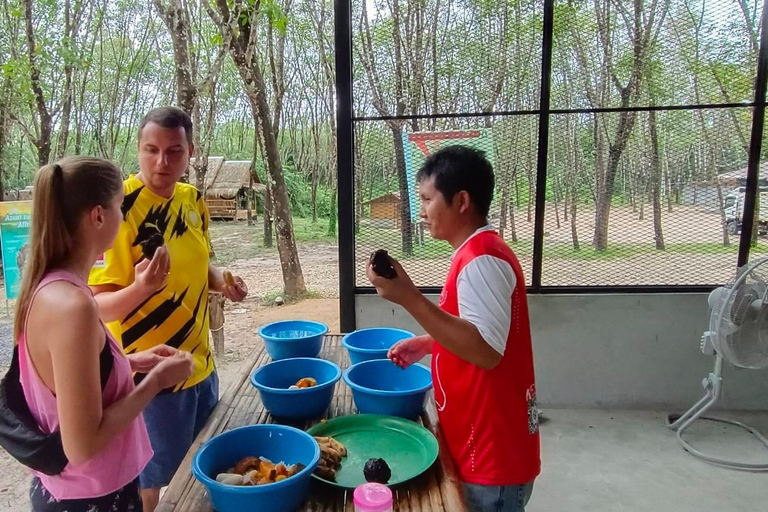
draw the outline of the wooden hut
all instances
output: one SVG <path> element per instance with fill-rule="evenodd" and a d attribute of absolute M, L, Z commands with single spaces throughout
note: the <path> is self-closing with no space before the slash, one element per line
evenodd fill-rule
<path fill-rule="evenodd" d="M 265 185 L 258 183 L 252 183 L 251 160 L 228 161 L 221 157 L 209 157 L 209 165 L 205 181 L 205 198 L 212 219 L 226 219 L 233 220 L 238 218 L 238 211 L 243 206 L 247 209 L 255 203 L 255 194 L 264 193 Z"/>
<path fill-rule="evenodd" d="M 399 193 L 390 193 L 370 200 L 365 203 L 369 208 L 369 218 L 376 220 L 384 220 L 393 222 L 396 228 L 399 228 L 400 224 L 401 199 Z"/>

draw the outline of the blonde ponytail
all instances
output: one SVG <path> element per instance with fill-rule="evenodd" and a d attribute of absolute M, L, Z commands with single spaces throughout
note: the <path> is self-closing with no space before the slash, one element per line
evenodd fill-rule
<path fill-rule="evenodd" d="M 107 207 L 122 187 L 122 176 L 118 168 L 109 161 L 91 157 L 68 157 L 55 163 L 44 166 L 37 171 L 34 183 L 29 252 L 22 274 L 22 281 L 16 305 L 14 332 L 16 341 L 24 330 L 26 319 L 33 294 L 46 273 L 66 263 L 71 257 L 81 216 L 95 206 Z"/>

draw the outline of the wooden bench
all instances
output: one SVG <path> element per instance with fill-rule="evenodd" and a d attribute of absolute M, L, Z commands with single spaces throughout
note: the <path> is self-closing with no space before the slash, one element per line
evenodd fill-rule
<path fill-rule="evenodd" d="M 211 219 L 220 219 L 235 220 L 237 213 L 237 201 L 234 199 L 230 200 L 226 199 L 206 199 L 206 203 L 208 208 Z"/>

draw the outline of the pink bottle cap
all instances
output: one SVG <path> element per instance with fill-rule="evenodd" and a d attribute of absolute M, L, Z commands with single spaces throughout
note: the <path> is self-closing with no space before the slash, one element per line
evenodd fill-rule
<path fill-rule="evenodd" d="M 390 509 L 393 505 L 393 498 L 391 490 L 385 485 L 377 483 L 366 483 L 357 487 L 354 492 L 354 505 L 362 511 L 367 512 L 384 512 Z"/>

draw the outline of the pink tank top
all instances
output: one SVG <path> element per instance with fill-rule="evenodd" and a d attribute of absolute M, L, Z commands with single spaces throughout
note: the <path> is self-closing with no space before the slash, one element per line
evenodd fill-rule
<path fill-rule="evenodd" d="M 107 444 L 105 448 L 90 460 L 78 465 L 68 464 L 62 473 L 52 476 L 32 471 L 56 500 L 93 498 L 113 493 L 135 480 L 153 455 L 143 416 L 139 416 Z M 18 340 L 20 378 L 27 404 L 41 429 L 48 434 L 60 428 L 56 398 L 39 377 L 26 350 L 26 328 Z M 129 361 L 105 327 L 106 335 L 114 362 L 111 372 L 102 393 L 102 405 L 104 409 L 129 394 L 135 388 Z M 87 285 L 77 275 L 64 271 L 53 271 L 46 275 L 36 289 L 35 296 L 44 287 L 53 282 L 66 281 L 90 291 Z"/>

